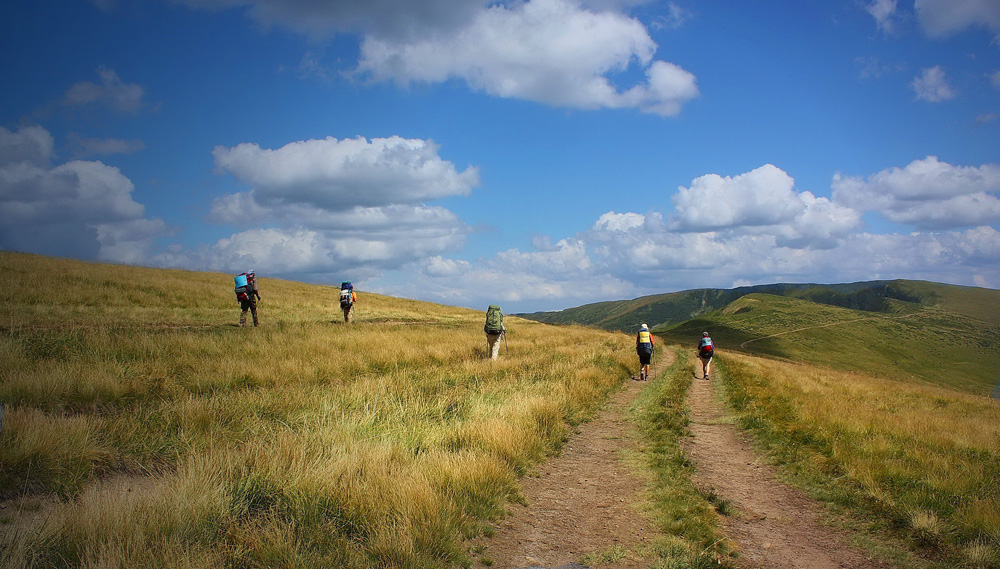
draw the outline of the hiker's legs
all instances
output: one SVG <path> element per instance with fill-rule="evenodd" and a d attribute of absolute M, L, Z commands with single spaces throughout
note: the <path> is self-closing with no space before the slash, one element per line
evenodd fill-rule
<path fill-rule="evenodd" d="M 258 319 L 256 302 L 251 300 L 249 304 L 250 304 L 250 311 L 252 314 L 252 320 L 255 327 L 259 325 Z M 244 313 L 244 319 L 245 317 L 245 311 Z"/>
<path fill-rule="evenodd" d="M 353 304 L 343 308 L 344 318 L 345 322 L 351 322 L 353 310 Z"/>
<path fill-rule="evenodd" d="M 700 358 L 702 363 L 703 369 L 703 377 L 708 378 L 710 374 L 710 370 L 712 358 L 710 357 L 708 358 Z"/>
<path fill-rule="evenodd" d="M 489 355 L 492 360 L 496 360 L 499 354 L 500 342 L 501 334 L 487 334 L 488 350 Z"/>
<path fill-rule="evenodd" d="M 640 351 L 638 355 L 640 360 L 640 379 L 647 379 L 649 376 L 649 371 L 652 354 L 650 353 L 645 353 Z"/>
<path fill-rule="evenodd" d="M 246 321 L 247 313 L 250 308 L 250 301 L 241 301 L 241 313 L 238 325 L 242 327 L 246 325 Z"/>

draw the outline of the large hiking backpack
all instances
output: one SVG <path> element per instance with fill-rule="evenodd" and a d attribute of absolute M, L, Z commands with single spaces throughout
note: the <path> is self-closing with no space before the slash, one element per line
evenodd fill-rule
<path fill-rule="evenodd" d="M 243 302 L 248 301 L 253 290 L 250 285 L 249 276 L 247 273 L 241 273 L 234 277 L 235 285 L 235 293 L 238 301 Z"/>
<path fill-rule="evenodd" d="M 714 353 L 714 347 L 711 338 L 702 338 L 699 342 L 699 356 L 703 358 L 709 358 L 713 357 Z"/>
<path fill-rule="evenodd" d="M 501 308 L 497 305 L 490 305 L 487 310 L 486 319 L 484 330 L 487 334 L 499 334 L 504 331 L 503 324 L 503 316 Z"/>
<path fill-rule="evenodd" d="M 344 281 L 341 286 L 340 293 L 340 302 L 341 308 L 349 308 L 353 303 L 353 286 L 350 281 Z"/>

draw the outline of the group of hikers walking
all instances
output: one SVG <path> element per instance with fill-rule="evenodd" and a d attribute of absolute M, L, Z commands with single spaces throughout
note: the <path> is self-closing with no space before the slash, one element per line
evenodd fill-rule
<path fill-rule="evenodd" d="M 261 298 L 257 284 L 254 270 L 250 270 L 234 277 L 235 287 L 234 291 L 241 308 L 239 323 L 240 328 L 246 326 L 246 319 L 248 310 L 252 315 L 253 326 L 259 326 L 257 303 Z M 345 322 L 352 322 L 354 306 L 357 301 L 357 295 L 350 281 L 344 281 L 341 285 L 339 299 Z"/>
<path fill-rule="evenodd" d="M 259 326 L 257 303 L 261 298 L 256 280 L 255 272 L 251 270 L 234 276 L 236 297 L 241 307 L 239 326 L 244 328 L 248 310 L 252 315 L 253 326 Z M 487 310 L 485 323 L 483 328 L 487 342 L 487 354 L 490 359 L 496 360 L 499 354 L 501 339 L 506 343 L 506 330 L 500 305 L 490 305 Z M 636 337 L 636 349 L 640 363 L 639 380 L 647 380 L 650 376 L 650 367 L 654 352 L 654 338 L 647 325 L 642 323 Z M 345 323 L 351 323 L 357 296 L 351 281 L 343 281 L 340 288 L 339 300 Z M 698 343 L 698 355 L 702 364 L 703 379 L 708 380 L 714 351 L 714 345 L 708 333 L 704 332 Z"/>
<path fill-rule="evenodd" d="M 636 337 L 636 351 L 639 358 L 640 367 L 638 379 L 643 382 L 650 377 L 650 366 L 654 352 L 654 338 L 647 325 L 641 324 Z M 697 345 L 697 354 L 701 362 L 703 379 L 708 380 L 712 361 L 714 354 L 714 344 L 708 332 L 704 332 Z"/>

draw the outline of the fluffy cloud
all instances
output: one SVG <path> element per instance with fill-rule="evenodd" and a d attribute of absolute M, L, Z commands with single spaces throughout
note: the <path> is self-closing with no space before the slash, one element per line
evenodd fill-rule
<path fill-rule="evenodd" d="M 484 308 L 490 304 L 501 302 L 508 311 L 516 310 L 526 302 L 538 307 L 539 301 L 563 307 L 567 299 L 576 299 L 581 302 L 599 299 L 619 299 L 635 290 L 631 283 L 612 277 L 593 265 L 585 244 L 577 239 L 563 239 L 541 251 L 522 252 L 516 249 L 501 252 L 490 259 L 482 259 L 472 262 L 435 257 L 424 260 L 412 267 L 417 278 L 407 277 L 406 282 L 382 287 L 388 293 L 434 299 L 466 306 Z"/>
<path fill-rule="evenodd" d="M 209 270 L 243 271 L 254 267 L 258 272 L 284 275 L 309 281 L 334 280 L 350 275 L 351 280 L 362 281 L 376 276 L 387 270 L 398 268 L 417 259 L 428 258 L 443 252 L 454 252 L 464 241 L 464 232 L 460 227 L 444 231 L 432 227 L 416 234 L 392 231 L 385 227 L 382 231 L 349 233 L 334 231 L 321 231 L 299 226 L 288 228 L 260 228 L 243 231 L 192 251 L 168 251 L 153 257 L 157 265 Z"/>
<path fill-rule="evenodd" d="M 912 81 L 912 86 L 916 94 L 917 99 L 932 102 L 940 102 L 954 98 L 955 94 L 949 85 L 945 74 L 943 70 L 939 65 L 934 67 L 922 69 L 919 75 Z"/>
<path fill-rule="evenodd" d="M 355 72 L 360 76 L 403 84 L 415 82 L 441 82 L 458 77 L 471 87 L 499 97 L 525 99 L 551 105 L 585 109 L 610 108 L 635 108 L 644 112 L 666 116 L 677 115 L 683 104 L 700 95 L 694 75 L 673 63 L 652 60 L 657 47 L 642 23 L 621 13 L 623 9 L 639 0 L 538 0 L 495 3 L 478 0 L 432 0 L 428 1 L 380 0 L 321 3 L 307 0 L 183 0 L 188 6 L 205 8 L 246 7 L 252 18 L 267 25 L 280 25 L 311 37 L 324 37 L 337 33 L 361 34 L 361 55 Z M 645 73 L 645 81 L 620 90 L 610 79 L 636 62 Z M 668 20 L 660 25 L 677 27 L 688 17 L 689 13 L 671 2 Z M 320 64 L 312 58 L 306 62 L 305 72 L 325 74 Z"/>
<path fill-rule="evenodd" d="M 723 177 L 712 173 L 693 180 L 690 188 L 680 187 L 672 202 L 677 211 L 680 228 L 698 230 L 708 230 L 743 225 L 771 225 L 791 220 L 804 209 L 804 205 L 793 192 L 794 180 L 783 171 L 769 164 L 745 174 L 732 177 Z"/>
<path fill-rule="evenodd" d="M 734 286 L 780 282 L 848 282 L 873 279 L 908 278 L 984 286 L 1000 286 L 1000 233 L 985 220 L 970 229 L 902 234 L 872 234 L 858 231 L 862 211 L 874 210 L 893 215 L 923 216 L 922 227 L 940 229 L 954 224 L 938 222 L 964 206 L 962 221 L 969 221 L 968 211 L 993 208 L 979 198 L 1000 188 L 1000 170 L 992 165 L 976 168 L 954 167 L 929 157 L 902 168 L 889 169 L 864 179 L 834 177 L 834 201 L 796 190 L 792 178 L 771 164 L 734 177 L 702 176 L 675 194 L 676 216 L 665 218 L 660 213 L 606 212 L 588 229 L 554 244 L 548 236 L 535 236 L 533 251 L 507 250 L 487 259 L 466 261 L 437 256 L 420 263 L 418 278 L 401 282 L 381 281 L 380 289 L 386 293 L 435 299 L 472 307 L 503 301 L 507 310 L 554 309 L 605 299 L 621 299 L 688 288 Z M 713 220 L 697 196 L 709 203 L 726 202 Z"/>
<path fill-rule="evenodd" d="M 479 182 L 478 172 L 472 166 L 461 172 L 438 155 L 438 146 L 429 141 L 393 137 L 381 139 L 312 140 L 290 143 L 276 150 L 262 149 L 257 144 L 241 144 L 232 148 L 216 147 L 214 155 L 218 171 L 227 172 L 251 187 L 248 191 L 223 196 L 212 203 L 208 220 L 241 228 L 240 232 L 194 251 L 168 251 L 156 259 L 159 264 L 207 269 L 244 270 L 251 266 L 270 273 L 281 273 L 317 281 L 325 276 L 349 273 L 358 281 L 416 261 L 460 249 L 470 229 L 449 209 L 421 203 L 442 197 L 468 195 Z"/>
<path fill-rule="evenodd" d="M 735 231 L 683 233 L 670 230 L 653 216 L 627 230 L 599 225 L 573 238 L 560 240 L 552 249 L 524 252 L 514 249 L 471 262 L 435 256 L 419 263 L 415 278 L 408 272 L 403 282 L 372 282 L 382 293 L 425 298 L 482 309 L 490 303 L 502 302 L 508 311 L 563 308 L 604 299 L 612 300 L 700 287 L 719 287 L 780 282 L 849 282 L 878 279 L 907 278 L 989 286 L 1000 285 L 1000 232 L 986 225 L 962 231 L 934 233 L 886 234 L 855 233 L 840 240 L 836 247 L 822 249 L 781 246 L 776 236 Z"/>
<path fill-rule="evenodd" d="M 359 71 L 381 80 L 391 80 L 404 84 L 412 82 L 440 82 L 456 77 L 464 79 L 473 87 L 497 96 L 522 98 L 554 105 L 588 109 L 629 107 L 660 115 L 673 115 L 680 111 L 681 104 L 699 95 L 694 75 L 673 64 L 652 59 L 656 46 L 641 23 L 618 13 L 586 11 L 570 0 L 534 0 L 530 2 L 493 6 L 481 12 L 470 25 L 449 35 L 436 35 L 417 41 L 369 36 L 362 43 Z M 607 76 L 626 69 L 634 59 L 646 69 L 646 82 L 620 93 Z"/>
<path fill-rule="evenodd" d="M 927 34 L 933 37 L 944 37 L 952 35 L 970 27 L 984 27 L 995 33 L 1000 33 L 1000 4 L 994 0 L 916 0 L 914 5 L 920 24 Z"/>
<path fill-rule="evenodd" d="M 170 233 L 162 220 L 145 218 L 144 206 L 132 200 L 133 183 L 117 169 L 96 161 L 73 161 L 53 166 L 53 138 L 43 127 L 25 127 L 14 133 L 0 126 L 0 248 L 47 254 L 125 262 L 137 262 L 152 249 L 154 239 Z"/>
<path fill-rule="evenodd" d="M 709 231 L 738 228 L 761 228 L 753 231 L 769 233 L 777 237 L 781 244 L 794 244 L 798 246 L 830 247 L 859 224 L 860 216 L 856 211 L 815 196 L 809 192 L 795 192 L 793 179 L 781 169 L 769 164 L 732 178 L 711 174 L 694 179 L 690 188 L 680 187 L 672 200 L 677 214 L 671 225 L 679 231 Z"/>
<path fill-rule="evenodd" d="M 143 101 L 144 90 L 140 85 L 123 83 L 114 70 L 101 67 L 97 72 L 100 78 L 99 85 L 89 81 L 79 82 L 71 86 L 63 98 L 63 104 L 70 106 L 82 106 L 95 104 L 106 105 L 116 112 L 134 114 L 139 112 L 145 105 Z"/>
<path fill-rule="evenodd" d="M 276 150 L 262 149 L 257 144 L 245 143 L 232 148 L 218 147 L 213 152 L 217 166 L 253 188 L 255 201 L 265 205 L 298 204 L 334 211 L 360 206 L 376 206 L 398 203 L 413 203 L 456 195 L 467 195 L 479 181 L 476 168 L 468 168 L 459 174 L 453 164 L 438 157 L 438 146 L 430 141 L 393 137 L 368 140 L 361 138 L 339 140 L 331 138 L 294 142 Z"/>
<path fill-rule="evenodd" d="M 866 11 L 875 19 L 879 29 L 886 33 L 892 33 L 895 31 L 897 10 L 897 0 L 872 0 L 871 3 L 865 6 Z"/>
<path fill-rule="evenodd" d="M 865 179 L 836 174 L 832 182 L 834 201 L 858 210 L 879 212 L 892 221 L 909 224 L 925 229 L 953 228 L 1000 222 L 1000 165 L 989 164 L 978 167 L 954 166 L 931 156 L 921 160 L 917 160 L 902 168 L 894 167 L 874 174 Z"/>

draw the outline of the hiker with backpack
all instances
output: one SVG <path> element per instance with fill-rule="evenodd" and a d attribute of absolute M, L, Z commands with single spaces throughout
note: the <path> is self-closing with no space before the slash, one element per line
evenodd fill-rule
<path fill-rule="evenodd" d="M 643 381 L 649 378 L 651 360 L 654 350 L 654 339 L 649 330 L 647 325 L 642 323 L 636 337 L 636 351 L 639 357 L 640 365 L 639 380 Z"/>
<path fill-rule="evenodd" d="M 241 315 L 239 321 L 239 326 L 243 328 L 246 324 L 246 320 L 248 309 L 252 314 L 253 326 L 258 327 L 257 301 L 261 298 L 257 286 L 255 278 L 255 273 L 252 269 L 251 271 L 242 273 L 234 277 L 236 297 L 241 306 Z"/>
<path fill-rule="evenodd" d="M 505 327 L 503 323 L 503 316 L 501 308 L 497 305 L 489 305 L 486 315 L 486 321 L 484 327 L 484 332 L 486 335 L 488 347 L 488 354 L 492 360 L 496 360 L 499 352 L 500 339 L 505 335 Z"/>
<path fill-rule="evenodd" d="M 357 296 L 350 281 L 345 281 L 341 283 L 340 294 L 340 305 L 344 315 L 344 322 L 351 323 L 354 306 L 357 300 Z"/>
<path fill-rule="evenodd" d="M 714 354 L 714 344 L 708 332 L 703 332 L 703 337 L 699 340 L 697 354 L 701 361 L 703 369 L 703 379 L 708 380 L 712 361 Z"/>

